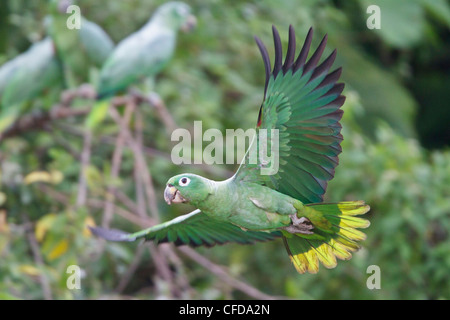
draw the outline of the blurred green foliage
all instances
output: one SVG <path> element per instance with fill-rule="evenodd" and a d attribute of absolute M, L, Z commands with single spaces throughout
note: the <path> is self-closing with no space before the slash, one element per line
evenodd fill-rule
<path fill-rule="evenodd" d="M 371 222 L 363 248 L 349 262 L 341 262 L 332 270 L 321 269 L 317 275 L 297 275 L 279 241 L 248 246 L 230 245 L 196 250 L 215 263 L 227 266 L 229 273 L 267 294 L 299 299 L 450 299 L 450 153 L 447 147 L 450 139 L 448 98 L 450 43 L 450 7 L 446 0 L 417 0 L 411 1 L 323 0 L 319 1 L 271 0 L 257 1 L 189 0 L 198 19 L 198 26 L 192 34 L 180 34 L 175 57 L 155 83 L 155 89 L 180 127 L 192 128 L 194 120 L 203 120 L 203 129 L 249 128 L 254 126 L 263 91 L 264 68 L 252 35 L 258 35 L 271 48 L 271 24 L 276 25 L 286 46 L 288 25 L 295 26 L 299 44 L 310 26 L 314 26 L 316 46 L 326 32 L 329 36 L 328 51 L 338 48 L 337 65 L 343 65 L 343 80 L 346 84 L 343 126 L 344 141 L 340 164 L 326 194 L 327 201 L 364 199 L 372 208 L 368 216 Z M 0 150 L 0 299 L 41 299 L 49 295 L 58 299 L 86 299 L 108 297 L 135 297 L 147 299 L 173 297 L 166 281 L 156 275 L 154 260 L 146 250 L 124 291 L 119 294 L 114 291 L 132 263 L 140 244 L 102 243 L 86 232 L 85 223 L 101 222 L 103 210 L 98 201 L 82 207 L 75 207 L 83 142 L 81 131 L 83 119 L 64 119 L 44 130 L 27 132 L 1 141 Z M 152 108 L 145 105 L 140 111 L 144 120 L 143 143 L 148 152 L 146 160 L 155 184 L 161 221 L 189 211 L 181 206 L 166 207 L 161 193 L 168 178 L 183 171 L 193 171 L 215 179 L 224 179 L 236 168 L 231 166 L 215 166 L 206 171 L 203 166 L 174 166 L 168 158 L 172 145 L 160 119 Z M 108 186 L 114 185 L 131 200 L 136 198 L 133 154 L 129 148 L 124 151 L 119 179 L 111 179 L 111 160 L 118 127 L 110 118 L 93 138 L 93 152 L 87 172 L 89 200 L 105 200 Z M 43 22 L 46 12 L 46 1 L 9 0 L 0 2 L 0 64 L 26 50 L 30 44 L 45 37 Z M 94 1 L 80 0 L 78 4 L 86 17 L 102 26 L 116 43 L 143 25 L 162 1 L 137 0 L 123 1 L 100 0 Z M 182 292 L 181 297 L 201 299 L 248 298 L 192 260 L 180 254 L 181 264 L 172 267 L 179 277 L 187 280 L 189 289 Z M 68 290 L 66 267 L 74 264 L 82 268 L 81 290 Z M 381 30 L 368 30 L 366 7 L 377 3 L 381 9 Z M 369 290 L 366 285 L 369 265 L 379 265 L 381 272 L 381 290 Z M 131 231 L 141 228 L 115 214 L 112 226 Z M 44 95 L 35 100 L 51 103 Z"/>

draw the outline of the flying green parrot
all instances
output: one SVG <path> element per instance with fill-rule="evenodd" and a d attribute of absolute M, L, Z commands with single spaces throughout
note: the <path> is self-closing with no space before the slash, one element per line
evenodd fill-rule
<path fill-rule="evenodd" d="M 130 85 L 140 80 L 153 77 L 157 74 L 165 67 L 172 57 L 175 49 L 178 30 L 189 31 L 196 25 L 196 19 L 191 13 L 191 8 L 186 4 L 182 2 L 167 2 L 159 7 L 148 22 L 139 30 L 119 42 L 114 50 L 102 67 L 97 91 L 100 101 L 94 108 L 87 120 L 91 127 L 96 125 L 105 114 L 109 103 L 104 99 L 112 96 L 119 91 L 125 89 Z"/>
<path fill-rule="evenodd" d="M 326 45 L 326 35 L 311 57 L 306 62 L 312 39 L 312 28 L 308 33 L 304 44 L 296 60 L 295 55 L 296 45 L 294 29 L 290 25 L 288 46 L 285 60 L 282 64 L 282 48 L 278 30 L 273 26 L 273 34 L 275 46 L 275 62 L 272 70 L 267 50 L 259 38 L 255 38 L 262 55 L 266 73 L 264 99 L 259 111 L 255 137 L 236 173 L 226 181 L 215 181 L 189 173 L 174 176 L 168 180 L 164 193 L 166 203 L 189 203 L 199 209 L 169 221 L 132 234 L 121 231 L 101 228 L 91 228 L 94 234 L 112 241 L 132 241 L 141 238 L 158 243 L 172 242 L 177 245 L 208 246 L 230 242 L 245 244 L 270 240 L 281 237 L 292 262 L 299 273 L 318 273 L 319 261 L 327 268 L 334 268 L 337 263 L 336 259 L 348 260 L 359 247 L 358 242 L 365 239 L 365 234 L 357 229 L 369 227 L 369 221 L 356 216 L 369 212 L 369 206 L 362 201 L 348 201 L 336 203 L 322 203 L 328 181 L 333 178 L 341 148 L 340 144 L 342 140 L 340 120 L 343 112 L 340 108 L 346 99 L 341 94 L 345 85 L 337 82 L 341 74 L 341 67 L 329 73 L 336 56 L 336 49 L 322 63 L 318 64 Z M 252 155 L 272 149 L 275 134 L 261 144 L 265 132 L 273 132 L 278 132 L 278 170 L 268 173 L 261 170 L 270 168 L 275 160 L 267 161 L 261 157 L 251 162 Z"/>
<path fill-rule="evenodd" d="M 49 15 L 46 22 L 47 31 L 54 42 L 57 54 L 62 63 L 65 83 L 67 87 L 74 88 L 89 81 L 91 68 L 96 68 L 100 69 L 105 61 L 114 49 L 114 43 L 106 32 L 98 25 L 81 16 L 81 12 L 75 10 L 71 12 L 72 0 L 49 0 Z M 79 19 L 79 26 L 76 26 L 76 19 Z"/>
<path fill-rule="evenodd" d="M 62 75 L 59 62 L 56 57 L 52 40 L 48 36 L 46 38 L 33 44 L 28 50 L 9 61 L 0 67 L 0 134 L 13 123 L 26 107 L 28 102 L 46 89 L 56 86 L 60 83 Z"/>

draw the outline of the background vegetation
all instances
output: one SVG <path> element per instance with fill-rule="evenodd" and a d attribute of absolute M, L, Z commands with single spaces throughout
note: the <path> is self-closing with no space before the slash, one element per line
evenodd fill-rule
<path fill-rule="evenodd" d="M 191 34 L 180 34 L 175 57 L 155 82 L 155 90 L 166 104 L 160 109 L 146 103 L 118 105 L 87 144 L 83 130 L 83 116 L 48 121 L 39 127 L 33 126 L 3 139 L 0 145 L 0 299 L 192 298 L 196 299 L 275 298 L 315 299 L 450 299 L 450 152 L 448 148 L 450 139 L 450 33 L 450 6 L 446 0 L 377 1 L 309 0 L 267 0 L 261 1 L 195 0 L 189 1 L 198 20 L 198 27 Z M 299 43 L 303 40 L 309 27 L 314 26 L 316 46 L 326 32 L 330 36 L 327 50 L 338 49 L 337 65 L 343 66 L 343 80 L 346 84 L 343 124 L 344 141 L 340 164 L 326 194 L 326 200 L 364 199 L 372 208 L 368 216 L 371 222 L 363 248 L 349 261 L 340 263 L 332 270 L 321 269 L 317 275 L 298 275 L 289 260 L 280 241 L 249 246 L 231 245 L 194 249 L 164 245 L 157 247 L 135 243 L 105 243 L 91 236 L 84 225 L 99 223 L 112 211 L 111 227 L 132 231 L 189 211 L 185 206 L 166 206 L 161 193 L 168 178 L 183 171 L 193 171 L 215 179 L 228 178 L 235 166 L 174 166 L 170 160 L 170 121 L 183 128 L 193 128 L 193 120 L 203 120 L 203 129 L 249 128 L 254 126 L 263 91 L 264 69 L 253 36 L 259 35 L 271 50 L 271 24 L 277 26 L 286 45 L 288 24 L 295 26 Z M 46 36 L 43 23 L 47 10 L 47 1 L 7 0 L 0 2 L 0 65 Z M 162 1 L 140 0 L 121 1 L 101 0 L 94 1 L 80 0 L 78 4 L 84 16 L 102 26 L 116 43 L 143 25 Z M 29 114 L 36 110 L 48 110 L 58 102 L 61 91 L 59 86 L 48 90 L 30 103 Z M 68 290 L 66 267 L 75 264 L 82 268 L 81 290 Z M 377 3 L 381 9 L 381 30 L 368 30 L 366 7 Z M 366 268 L 377 264 L 381 271 L 381 290 L 368 290 Z M 91 100 L 75 99 L 71 109 L 93 105 Z M 130 122 L 121 129 L 118 121 L 127 117 Z"/>

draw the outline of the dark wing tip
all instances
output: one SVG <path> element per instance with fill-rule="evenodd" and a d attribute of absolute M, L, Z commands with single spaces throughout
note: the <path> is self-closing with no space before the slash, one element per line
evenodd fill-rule
<path fill-rule="evenodd" d="M 271 65 L 269 55 L 267 50 L 265 46 L 261 40 L 256 36 L 254 38 L 256 42 L 262 56 L 263 61 L 265 69 L 265 78 L 266 76 L 265 83 L 265 94 L 266 92 L 270 76 L 271 69 Z"/>
<path fill-rule="evenodd" d="M 282 68 L 282 48 L 280 36 L 278 31 L 275 26 L 272 26 L 273 38 L 274 39 L 275 57 L 273 72 L 272 72 L 275 78 L 278 74 L 278 73 Z"/>
<path fill-rule="evenodd" d="M 306 64 L 303 73 L 305 74 L 309 72 L 311 70 L 315 68 L 321 57 L 323 53 L 327 43 L 328 37 L 327 33 L 323 38 L 316 50 Z"/>
<path fill-rule="evenodd" d="M 312 70 L 315 70 L 316 75 L 329 70 L 336 57 L 336 49 L 330 55 L 318 68 L 317 65 L 325 49 L 329 35 L 325 34 L 319 45 L 308 61 L 306 62 L 312 42 L 313 34 L 313 28 L 310 26 L 301 50 L 294 63 L 294 59 L 296 48 L 295 32 L 293 26 L 289 24 L 289 38 L 287 51 L 284 63 L 282 62 L 283 58 L 282 47 L 279 33 L 276 27 L 272 24 L 272 29 L 274 44 L 275 57 L 273 71 L 271 68 L 270 58 L 267 50 L 264 44 L 258 37 L 254 37 L 260 50 L 264 63 L 266 74 L 266 88 L 271 74 L 276 78 L 281 69 L 285 74 L 289 69 L 292 69 L 294 73 L 304 67 L 303 75 Z"/>
<path fill-rule="evenodd" d="M 295 72 L 304 66 L 307 57 L 309 52 L 312 41 L 312 39 L 314 31 L 312 27 L 311 27 L 308 32 L 306 37 L 302 48 L 295 62 L 293 67 L 293 71 Z"/>
<path fill-rule="evenodd" d="M 125 232 L 120 230 L 114 229 L 108 229 L 100 227 L 94 227 L 88 226 L 88 227 L 93 234 L 99 237 L 109 241 L 132 241 L 136 240 L 136 238 L 132 236 L 130 236 L 131 234 Z"/>
<path fill-rule="evenodd" d="M 295 31 L 292 25 L 289 25 L 289 34 L 288 47 L 285 60 L 283 67 L 283 73 L 285 73 L 293 66 L 295 55 L 296 48 L 296 44 Z"/>

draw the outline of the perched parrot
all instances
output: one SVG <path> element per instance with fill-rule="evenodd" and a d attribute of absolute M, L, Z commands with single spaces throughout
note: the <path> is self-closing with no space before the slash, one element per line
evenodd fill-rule
<path fill-rule="evenodd" d="M 357 229 L 369 227 L 369 221 L 356 216 L 369 212 L 369 206 L 362 201 L 348 201 L 336 203 L 322 203 L 327 184 L 333 177 L 341 149 L 340 144 L 342 140 L 340 120 L 343 112 L 340 108 L 346 99 L 341 94 L 345 85 L 337 82 L 341 73 L 341 67 L 329 73 L 336 56 L 336 49 L 322 63 L 318 64 L 326 45 L 326 35 L 308 61 L 306 62 L 312 39 L 312 28 L 308 33 L 302 49 L 295 60 L 296 43 L 294 29 L 290 25 L 288 46 L 285 60 L 282 64 L 282 48 L 278 30 L 273 26 L 275 54 L 274 66 L 272 70 L 267 50 L 259 38 L 255 38 L 262 55 L 266 73 L 264 97 L 259 113 L 256 128 L 257 133 L 238 170 L 232 177 L 224 181 L 215 181 L 189 173 L 174 176 L 168 180 L 164 195 L 166 203 L 187 203 L 196 206 L 197 210 L 169 221 L 132 234 L 121 231 L 101 228 L 92 228 L 93 233 L 108 240 L 117 241 L 132 241 L 141 238 L 159 243 L 172 242 L 177 245 L 208 246 L 230 242 L 245 244 L 281 237 L 292 262 L 299 273 L 317 273 L 319 268 L 319 261 L 327 268 L 334 268 L 337 263 L 336 258 L 348 260 L 359 247 L 358 242 L 365 239 L 365 234 Z M 262 174 L 261 169 L 270 167 L 271 163 L 259 158 L 253 164 L 250 160 L 252 151 L 260 152 L 260 132 L 271 132 L 272 128 L 279 131 L 279 169 L 271 174 Z M 272 139 L 268 139 L 267 148 L 271 150 Z"/>
<path fill-rule="evenodd" d="M 45 89 L 58 85 L 61 79 L 62 75 L 59 62 L 55 55 L 53 41 L 48 37 L 33 44 L 28 50 L 9 61 L 0 67 L 0 134 L 20 116 L 29 101 L 38 95 Z"/>
<path fill-rule="evenodd" d="M 94 111 L 90 114 L 92 118 L 88 118 L 88 123 L 91 122 L 91 126 L 95 126 L 99 121 L 106 111 L 109 103 L 105 98 L 111 97 L 117 92 L 125 89 L 130 85 L 140 80 L 153 77 L 161 71 L 167 64 L 173 55 L 175 49 L 178 30 L 188 31 L 195 26 L 196 20 L 187 4 L 180 2 L 168 2 L 159 7 L 148 22 L 139 30 L 119 42 L 114 50 L 102 67 L 97 91 L 98 97 L 101 101 L 94 106 Z"/>
<path fill-rule="evenodd" d="M 46 21 L 48 33 L 54 41 L 57 54 L 62 63 L 63 67 L 65 83 L 69 88 L 74 88 L 89 81 L 91 68 L 94 67 L 100 69 L 105 61 L 114 49 L 114 43 L 106 32 L 99 26 L 80 15 L 80 22 L 79 29 L 75 28 L 69 29 L 68 22 L 78 17 L 71 17 L 69 9 L 72 4 L 72 0 L 50 0 L 49 7 L 50 14 Z"/>

